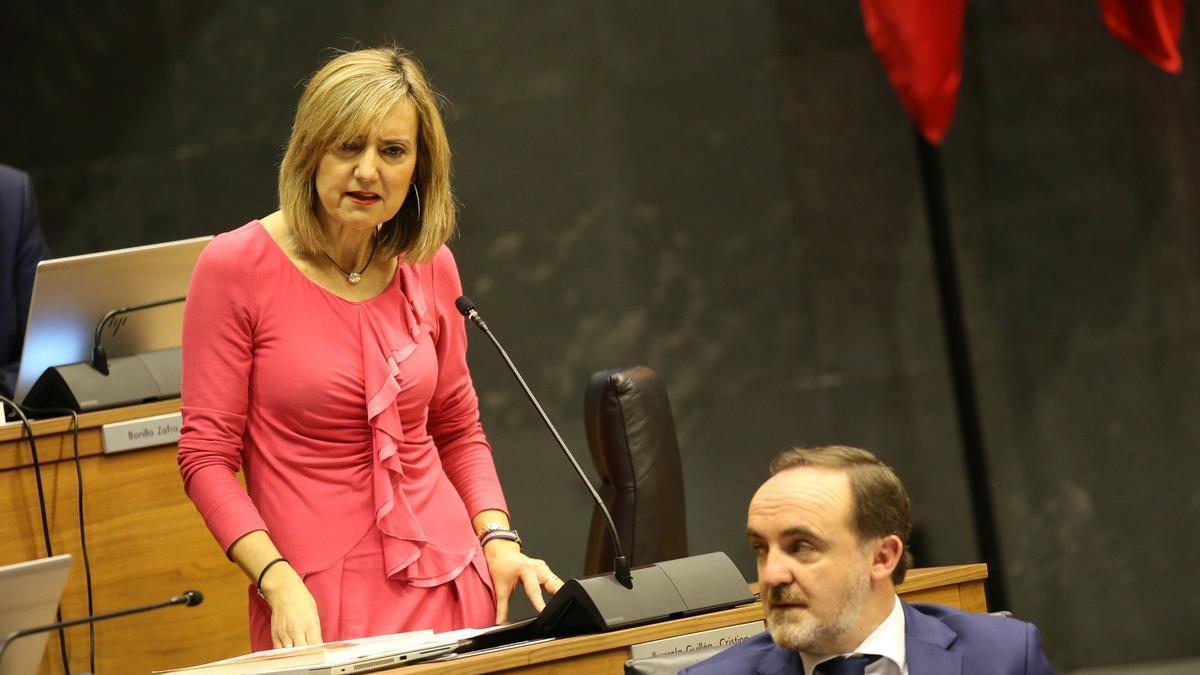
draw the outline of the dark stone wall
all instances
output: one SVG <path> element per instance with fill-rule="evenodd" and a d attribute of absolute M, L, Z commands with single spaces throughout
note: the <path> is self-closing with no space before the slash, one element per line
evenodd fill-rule
<path fill-rule="evenodd" d="M 969 19 L 964 93 L 954 134 L 946 146 L 946 170 L 954 222 L 959 226 L 964 295 L 974 349 L 1001 536 L 1014 610 L 1041 623 L 1050 649 L 1062 664 L 1116 663 L 1198 653 L 1191 627 L 1200 616 L 1200 598 L 1188 591 L 1189 561 L 1200 552 L 1200 534 L 1193 523 L 1200 511 L 1199 455 L 1200 369 L 1200 246 L 1196 190 L 1200 183 L 1200 97 L 1195 72 L 1200 63 L 1200 15 L 1192 4 L 1182 40 L 1186 71 L 1176 77 L 1160 72 L 1115 41 L 1098 20 L 1093 3 L 984 3 L 975 3 Z"/>
<path fill-rule="evenodd" d="M 454 243 L 465 285 L 588 470 L 580 411 L 584 381 L 592 371 L 640 362 L 659 370 L 672 398 L 684 461 L 692 553 L 724 549 L 753 579 L 753 560 L 743 543 L 744 509 L 774 453 L 796 444 L 847 443 L 868 447 L 896 466 L 911 491 L 922 537 L 918 565 L 977 560 L 910 126 L 865 39 L 857 3 L 742 2 L 208 2 L 38 3 L 10 0 L 0 38 L 0 160 L 32 171 L 54 253 L 67 255 L 224 231 L 275 209 L 275 172 L 302 80 L 318 66 L 326 49 L 395 40 L 415 51 L 446 96 L 462 227 Z M 1043 628 L 1048 653 L 1061 668 L 1200 654 L 1185 632 L 1200 616 L 1200 602 L 1183 590 L 1200 542 L 1190 522 L 1200 510 L 1197 474 L 1200 268 L 1192 193 L 1200 182 L 1195 11 L 1185 29 L 1185 73 L 1175 78 L 1156 71 L 1105 33 L 1095 3 L 971 2 L 959 114 L 942 152 L 1012 609 Z M 487 342 L 475 340 L 470 359 L 514 519 L 535 551 L 565 576 L 580 574 L 590 502 Z"/>

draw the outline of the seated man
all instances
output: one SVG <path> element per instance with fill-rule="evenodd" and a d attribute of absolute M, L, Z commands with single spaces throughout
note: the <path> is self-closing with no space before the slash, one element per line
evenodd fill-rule
<path fill-rule="evenodd" d="M 935 605 L 907 604 L 894 592 L 912 561 L 905 544 L 911 529 L 909 498 L 895 473 L 866 450 L 834 446 L 783 452 L 771 465 L 771 478 L 760 487 L 750 503 L 747 525 L 748 539 L 756 555 L 759 584 L 768 630 L 683 671 L 692 675 L 751 673 L 792 673 L 834 675 L 924 675 L 1053 674 L 1053 670 L 1042 652 L 1037 628 L 1026 622 Z"/>
<path fill-rule="evenodd" d="M 0 164 L 0 394 L 11 398 L 15 386 L 36 266 L 47 255 L 46 246 L 38 222 L 32 185 L 27 174 Z"/>

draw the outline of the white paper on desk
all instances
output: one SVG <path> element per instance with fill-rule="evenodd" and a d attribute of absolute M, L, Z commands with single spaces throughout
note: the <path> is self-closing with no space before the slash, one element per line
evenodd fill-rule
<path fill-rule="evenodd" d="M 536 619 L 530 618 L 510 623 L 479 629 L 468 629 L 436 634 L 435 638 L 457 639 L 460 643 L 454 653 L 436 657 L 437 662 L 469 657 L 481 654 L 492 653 L 552 640 L 553 638 L 531 638 L 527 634 L 522 636 L 520 632 L 529 627 Z M 511 639 L 514 634 L 523 638 L 518 640 Z M 496 634 L 502 636 L 498 642 L 495 638 Z"/>
<path fill-rule="evenodd" d="M 533 620 L 531 619 L 514 622 L 495 625 L 483 628 L 467 628 L 435 634 L 433 637 L 438 640 L 466 640 L 480 636 L 516 628 L 529 623 Z"/>
<path fill-rule="evenodd" d="M 386 635 L 308 646 L 285 648 L 262 651 L 187 668 L 158 671 L 154 673 L 178 675 L 249 675 L 286 672 L 292 669 L 339 665 L 364 659 L 413 650 L 430 644 L 445 642 L 429 630 Z"/>

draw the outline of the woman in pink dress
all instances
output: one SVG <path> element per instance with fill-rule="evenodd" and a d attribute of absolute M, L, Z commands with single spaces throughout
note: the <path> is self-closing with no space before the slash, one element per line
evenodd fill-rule
<path fill-rule="evenodd" d="M 178 459 L 186 490 L 222 548 L 253 582 L 249 589 L 251 644 L 257 650 L 428 628 L 440 631 L 504 622 L 510 594 L 520 582 L 538 611 L 543 607 L 541 588 L 552 594 L 562 583 L 543 562 L 526 557 L 511 526 L 467 369 L 465 322 L 453 306 L 462 289 L 453 257 L 445 245 L 456 227 L 450 182 L 450 153 L 435 95 L 418 64 L 403 50 L 385 47 L 342 54 L 317 71 L 301 97 L 279 178 L 280 210 L 215 238 L 197 262 L 186 304 L 183 343 L 183 422 Z"/>

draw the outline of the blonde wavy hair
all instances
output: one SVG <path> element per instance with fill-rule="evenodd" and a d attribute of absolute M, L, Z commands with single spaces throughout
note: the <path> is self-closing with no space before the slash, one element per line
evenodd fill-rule
<path fill-rule="evenodd" d="M 403 255 L 406 263 L 419 263 L 431 260 L 439 248 L 449 240 L 456 230 L 456 210 L 451 187 L 451 153 L 439 108 L 442 98 L 432 87 L 417 60 L 404 49 L 396 46 L 343 52 L 322 66 L 309 80 L 300 99 L 287 148 L 280 167 L 278 186 L 280 207 L 299 248 L 311 255 L 319 255 L 325 250 L 325 239 L 317 215 L 320 204 L 314 183 L 319 162 L 330 148 L 365 134 L 405 98 L 412 102 L 417 112 L 419 131 L 417 160 L 413 180 L 419 191 L 419 202 L 409 196 L 394 217 L 382 225 L 375 255 L 387 258 Z"/>

